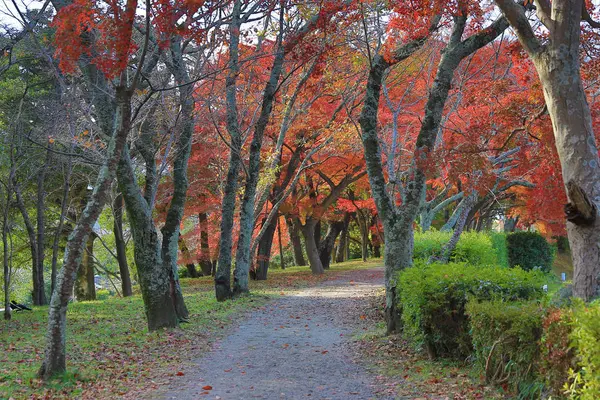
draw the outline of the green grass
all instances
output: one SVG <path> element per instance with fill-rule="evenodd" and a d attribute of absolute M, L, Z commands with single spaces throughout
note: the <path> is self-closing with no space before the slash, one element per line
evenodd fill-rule
<path fill-rule="evenodd" d="M 241 312 L 262 306 L 271 297 L 314 284 L 332 277 L 338 273 L 354 269 L 371 268 L 382 264 L 382 260 L 373 260 L 366 263 L 355 261 L 332 265 L 331 270 L 320 276 L 313 276 L 308 267 L 294 267 L 283 270 L 271 270 L 267 281 L 254 281 L 250 283 L 252 295 L 221 303 L 214 299 L 212 278 L 182 279 L 181 284 L 190 314 L 190 324 L 182 324 L 180 328 L 166 331 L 148 332 L 141 296 L 137 295 L 127 298 L 112 298 L 102 301 L 73 303 L 69 305 L 67 317 L 67 374 L 46 384 L 36 379 L 36 373 L 43 358 L 47 317 L 47 307 L 36 307 L 33 312 L 14 313 L 12 321 L 0 321 L 0 399 L 18 398 L 73 398 L 84 392 L 88 398 L 91 392 L 97 398 L 112 398 L 129 391 L 148 386 L 157 375 L 175 375 L 191 355 L 197 356 L 208 349 L 210 341 L 221 333 Z"/>

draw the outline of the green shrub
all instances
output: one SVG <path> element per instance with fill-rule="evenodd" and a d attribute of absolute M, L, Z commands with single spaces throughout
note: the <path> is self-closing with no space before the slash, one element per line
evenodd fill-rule
<path fill-rule="evenodd" d="M 546 282 L 546 275 L 539 271 L 526 272 L 518 268 L 512 269 L 468 265 L 464 263 L 436 264 L 426 265 L 422 262 L 417 262 L 415 267 L 404 270 L 398 275 L 397 294 L 402 310 L 402 317 L 405 334 L 418 347 L 425 347 L 431 357 L 442 356 L 467 357 L 472 348 L 465 308 L 467 298 L 471 296 L 478 300 L 502 299 L 506 301 L 536 299 L 543 296 L 543 286 Z"/>
<path fill-rule="evenodd" d="M 572 344 L 575 349 L 579 367 L 577 371 L 573 372 L 571 390 L 571 396 L 581 400 L 595 400 L 600 399 L 600 302 L 598 301 L 587 305 L 580 301 L 575 304 L 573 315 L 573 331 L 571 335 Z"/>
<path fill-rule="evenodd" d="M 434 230 L 430 230 L 425 232 L 415 232 L 413 254 L 413 259 L 418 260 L 428 260 L 432 255 L 436 254 L 441 250 L 442 246 L 450 240 L 452 233 L 450 232 L 443 232 Z"/>
<path fill-rule="evenodd" d="M 492 242 L 492 246 L 495 252 L 496 256 L 497 265 L 504 267 L 509 267 L 508 259 L 506 239 L 506 233 L 496 232 L 493 231 L 488 233 L 489 236 Z"/>
<path fill-rule="evenodd" d="M 496 265 L 498 261 L 496 255 L 492 242 L 488 234 L 474 231 L 470 231 L 466 232 L 463 232 L 452 255 L 451 254 L 450 260 L 456 262 L 465 262 L 476 265 Z"/>
<path fill-rule="evenodd" d="M 466 262 L 472 264 L 494 265 L 498 262 L 490 237 L 486 233 L 476 232 L 464 232 L 461 236 L 454 251 L 449 259 L 454 262 Z M 413 259 L 418 260 L 427 260 L 433 255 L 438 255 L 442 248 L 451 238 L 453 232 L 445 232 L 430 230 L 426 232 L 416 232 L 414 242 Z"/>
<path fill-rule="evenodd" d="M 538 373 L 540 377 L 544 382 L 548 393 L 554 399 L 561 398 L 570 376 L 569 370 L 576 369 L 575 351 L 570 346 L 570 337 L 572 330 L 572 313 L 570 309 L 551 307 L 548 311 L 543 322 L 543 333 L 540 343 L 540 361 L 538 369 Z"/>
<path fill-rule="evenodd" d="M 552 250 L 549 244 L 540 234 L 533 232 L 516 232 L 507 235 L 507 247 L 508 259 L 510 267 L 519 266 L 525 270 L 529 270 L 537 268 L 547 272 L 551 269 L 553 259 Z"/>
<path fill-rule="evenodd" d="M 99 300 L 106 300 L 111 297 L 111 294 L 109 290 L 103 289 L 99 289 L 97 290 L 96 291 L 96 299 Z"/>
<path fill-rule="evenodd" d="M 538 398 L 540 385 L 533 385 L 535 374 L 535 366 L 539 353 L 538 342 L 542 333 L 542 321 L 544 314 L 544 310 L 537 301 L 519 302 L 509 302 L 495 300 L 482 302 L 474 301 L 469 301 L 466 307 L 466 312 L 470 320 L 471 334 L 475 357 L 478 366 L 483 369 L 487 383 L 502 383 L 506 382 L 513 391 L 518 391 L 520 387 L 527 388 L 527 398 Z"/>

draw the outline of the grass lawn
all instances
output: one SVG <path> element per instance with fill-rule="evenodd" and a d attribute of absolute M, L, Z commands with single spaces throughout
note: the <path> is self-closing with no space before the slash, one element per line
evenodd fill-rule
<path fill-rule="evenodd" d="M 278 296 L 292 290 L 312 285 L 348 270 L 382 265 L 382 260 L 354 261 L 332 265 L 331 270 L 320 276 L 313 276 L 308 267 L 294 267 L 283 270 L 271 270 L 267 281 L 250 281 L 252 295 L 219 304 L 214 298 L 212 278 L 182 279 L 181 283 L 190 316 L 190 323 L 181 325 L 179 329 L 148 333 L 141 296 L 137 295 L 127 298 L 112 298 L 102 301 L 73 303 L 69 305 L 67 320 L 67 374 L 45 385 L 35 377 L 43 357 L 47 317 L 47 307 L 35 307 L 33 312 L 14 313 L 11 321 L 0 321 L 0 399 L 46 398 L 51 399 L 80 397 L 91 398 L 111 398 L 154 385 L 160 385 L 156 377 L 181 374 L 178 368 L 181 363 L 210 349 L 211 340 L 218 336 L 242 312 L 262 306 L 273 296 Z"/>

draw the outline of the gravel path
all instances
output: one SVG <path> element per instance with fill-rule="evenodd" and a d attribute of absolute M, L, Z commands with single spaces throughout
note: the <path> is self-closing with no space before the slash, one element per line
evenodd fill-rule
<path fill-rule="evenodd" d="M 225 400 L 250 399 L 374 399 L 374 377 L 354 361 L 350 340 L 353 334 L 366 328 L 362 315 L 368 303 L 368 298 L 381 286 L 383 279 L 383 269 L 349 271 L 315 287 L 285 294 L 263 308 L 249 314 L 229 335 L 216 343 L 211 351 L 184 370 L 186 375 L 178 377 L 161 393 L 153 393 L 150 398 L 159 399 L 221 399 Z"/>

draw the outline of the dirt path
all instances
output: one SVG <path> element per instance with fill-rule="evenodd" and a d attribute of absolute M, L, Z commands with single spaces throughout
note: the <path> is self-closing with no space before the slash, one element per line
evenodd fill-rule
<path fill-rule="evenodd" d="M 148 398 L 161 399 L 221 399 L 226 400 L 249 399 L 375 399 L 374 377 L 354 361 L 350 340 L 352 335 L 368 327 L 361 317 L 369 298 L 383 283 L 383 269 L 348 271 L 318 286 L 294 292 L 287 293 L 263 308 L 251 313 L 226 337 L 215 343 L 213 350 L 184 369 L 184 375 L 175 377 L 169 386 L 160 393 L 154 393 Z"/>

